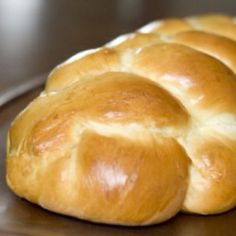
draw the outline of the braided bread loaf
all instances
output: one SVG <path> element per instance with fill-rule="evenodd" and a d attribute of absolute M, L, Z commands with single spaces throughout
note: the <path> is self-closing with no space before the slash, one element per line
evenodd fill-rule
<path fill-rule="evenodd" d="M 98 222 L 127 225 L 146 225 L 165 221 L 181 211 L 203 214 L 211 214 L 223 212 L 236 206 L 236 41 L 236 25 L 233 18 L 221 15 L 208 15 L 183 19 L 169 19 L 149 24 L 134 33 L 119 37 L 103 47 L 79 53 L 54 69 L 49 76 L 45 90 L 16 119 L 9 129 L 7 155 L 7 183 L 16 194 L 47 209 L 60 213 Z"/>

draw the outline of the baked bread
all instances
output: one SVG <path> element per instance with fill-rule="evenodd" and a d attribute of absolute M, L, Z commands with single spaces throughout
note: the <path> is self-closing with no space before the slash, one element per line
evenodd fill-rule
<path fill-rule="evenodd" d="M 213 214 L 227 211 L 235 206 L 236 201 L 236 24 L 232 17 L 221 15 L 206 15 L 181 19 L 170 19 L 153 22 L 133 33 L 122 36 L 100 48 L 79 53 L 54 69 L 49 76 L 44 91 L 21 112 L 12 124 L 8 134 L 6 176 L 8 185 L 17 195 L 52 211 L 96 222 L 126 225 L 146 225 L 162 222 L 174 216 L 180 211 L 202 214 Z"/>

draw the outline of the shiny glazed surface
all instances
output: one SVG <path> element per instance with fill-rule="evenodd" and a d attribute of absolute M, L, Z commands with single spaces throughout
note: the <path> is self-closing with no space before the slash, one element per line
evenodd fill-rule
<path fill-rule="evenodd" d="M 1 186 L 0 191 L 0 202 L 1 206 L 0 213 L 0 235 L 8 236 L 29 235 L 35 236 L 36 235 L 58 236 L 70 235 L 75 236 L 79 235 L 92 236 L 95 234 L 101 236 L 112 235 L 118 236 L 143 235 L 156 235 L 160 236 L 173 235 L 181 236 L 190 235 L 198 235 L 200 234 L 204 236 L 215 235 L 234 235 L 235 231 L 236 209 L 223 214 L 211 216 L 199 216 L 188 214 L 179 214 L 175 217 L 165 223 L 159 225 L 146 227 L 139 227 L 133 228 L 129 227 L 107 226 L 99 224 L 95 224 L 63 216 L 46 211 L 37 206 L 19 198 L 10 192 L 5 183 L 4 174 L 4 162 L 0 161 L 0 166 L 1 170 L 0 181 Z M 1 129 L 0 135 L 1 145 L 0 143 L 1 157 L 2 161 L 4 158 L 3 154 L 5 148 L 4 143 L 5 135 L 10 122 L 20 110 L 24 108 L 41 90 L 41 87 L 40 89 L 23 96 L 4 107 L 1 111 L 1 121 L 0 125 Z"/>

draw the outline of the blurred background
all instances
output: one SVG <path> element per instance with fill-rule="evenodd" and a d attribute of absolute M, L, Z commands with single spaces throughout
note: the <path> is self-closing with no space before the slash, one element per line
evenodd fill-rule
<path fill-rule="evenodd" d="M 55 66 L 73 54 L 84 49 L 97 47 L 105 43 L 118 35 L 132 31 L 152 20 L 165 17 L 186 16 L 194 14 L 201 14 L 211 12 L 219 12 L 234 15 L 236 11 L 236 0 L 166 0 L 162 1 L 156 0 L 52 0 L 0 0 L 0 90 L 18 80 L 22 81 L 43 73 L 48 72 Z"/>

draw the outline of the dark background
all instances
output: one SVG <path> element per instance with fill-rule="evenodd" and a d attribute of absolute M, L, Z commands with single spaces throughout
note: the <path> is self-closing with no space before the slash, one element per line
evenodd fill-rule
<path fill-rule="evenodd" d="M 49 71 L 55 66 L 70 56 L 81 50 L 100 46 L 120 34 L 132 31 L 146 23 L 155 19 L 167 17 L 180 16 L 185 16 L 210 12 L 220 12 L 234 15 L 236 11 L 236 0 L 167 0 L 163 1 L 153 0 L 0 0 L 0 90 L 17 80 L 24 80 Z"/>

